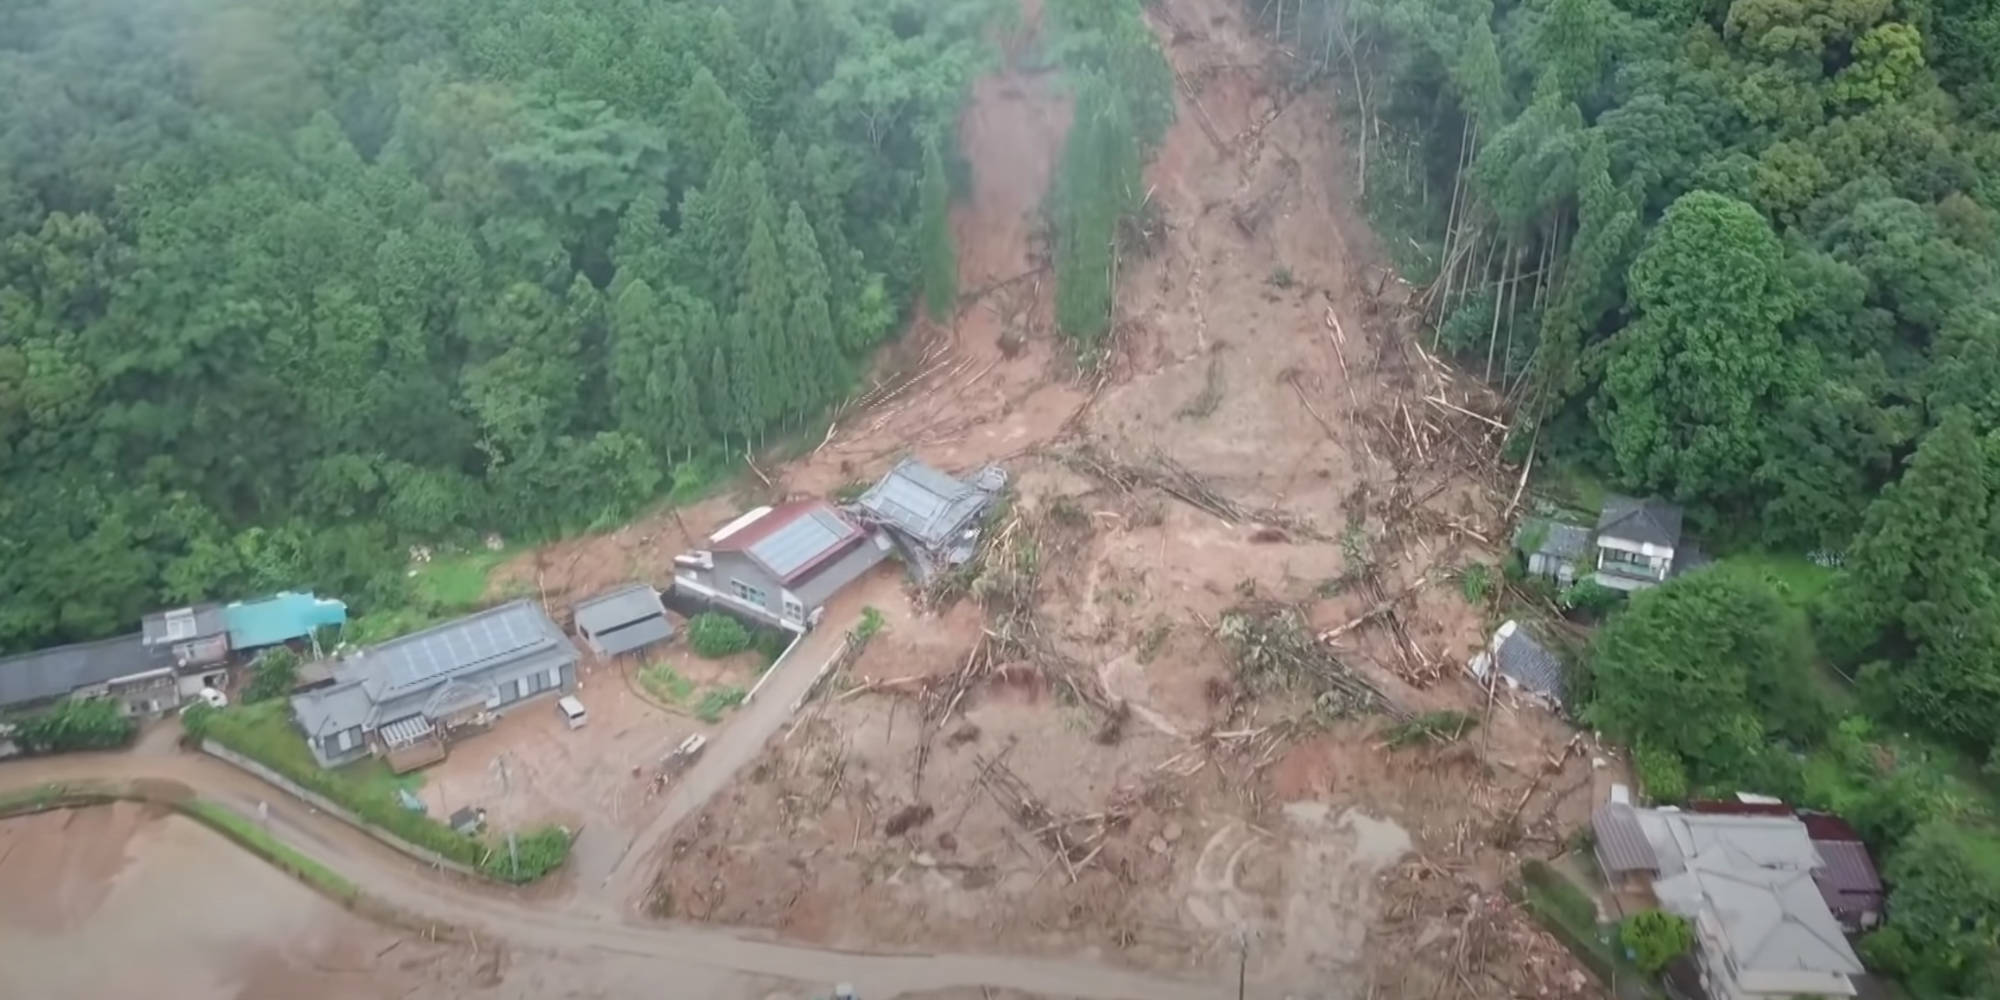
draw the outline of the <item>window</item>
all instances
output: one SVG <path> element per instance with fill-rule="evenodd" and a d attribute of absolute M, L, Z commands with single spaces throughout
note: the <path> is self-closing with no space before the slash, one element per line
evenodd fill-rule
<path fill-rule="evenodd" d="M 796 621 L 803 621 L 805 617 L 805 611 L 802 603 L 790 596 L 784 599 L 784 613 L 786 618 Z"/>
<path fill-rule="evenodd" d="M 765 592 L 759 588 L 749 585 L 738 579 L 729 580 L 729 589 L 736 597 L 761 607 L 768 607 L 768 598 Z"/>
<path fill-rule="evenodd" d="M 339 752 L 345 752 L 353 749 L 354 745 L 355 734 L 353 729 L 347 729 L 339 732 L 336 737 L 336 746 Z"/>
<path fill-rule="evenodd" d="M 1604 548 L 1600 549 L 1603 564 L 1612 565 L 1625 570 L 1648 574 L 1654 573 L 1653 561 L 1647 556 L 1616 549 Z"/>
<path fill-rule="evenodd" d="M 194 637 L 196 627 L 193 608 L 183 608 L 167 612 L 164 617 L 166 637 L 170 642 Z"/>

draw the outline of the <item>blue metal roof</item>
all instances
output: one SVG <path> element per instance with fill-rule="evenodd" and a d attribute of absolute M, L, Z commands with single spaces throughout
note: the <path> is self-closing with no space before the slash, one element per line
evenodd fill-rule
<path fill-rule="evenodd" d="M 282 592 L 265 598 L 230 604 L 222 610 L 233 649 L 243 649 L 274 645 L 305 637 L 318 627 L 345 624 L 347 608 L 342 601 L 318 598 L 312 593 Z"/>

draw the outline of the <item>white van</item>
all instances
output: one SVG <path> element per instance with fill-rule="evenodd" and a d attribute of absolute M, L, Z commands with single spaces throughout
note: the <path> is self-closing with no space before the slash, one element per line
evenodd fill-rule
<path fill-rule="evenodd" d="M 575 729 L 583 727 L 587 721 L 587 710 L 580 700 L 573 696 L 564 696 L 557 701 L 559 711 L 564 719 L 568 728 Z"/>

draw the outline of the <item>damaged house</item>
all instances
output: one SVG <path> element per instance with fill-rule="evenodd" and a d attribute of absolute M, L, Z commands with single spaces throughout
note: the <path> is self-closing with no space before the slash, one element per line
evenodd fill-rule
<path fill-rule="evenodd" d="M 976 551 L 980 521 L 1006 486 L 1006 472 L 993 464 L 980 469 L 965 482 L 908 456 L 859 498 L 853 509 L 865 521 L 886 531 L 918 585 L 927 585 L 936 575 L 968 562 Z"/>

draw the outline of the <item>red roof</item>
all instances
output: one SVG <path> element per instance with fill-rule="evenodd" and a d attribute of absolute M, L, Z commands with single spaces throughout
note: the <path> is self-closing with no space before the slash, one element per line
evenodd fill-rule
<path fill-rule="evenodd" d="M 712 544 L 712 551 L 741 552 L 788 587 L 801 582 L 866 536 L 862 528 L 831 505 L 813 498 L 784 503 Z M 799 530 L 786 532 L 796 524 Z"/>
<path fill-rule="evenodd" d="M 1884 886 L 1860 835 L 1840 817 L 1827 813 L 1795 810 L 1789 805 L 1774 803 L 1749 803 L 1732 800 L 1702 800 L 1689 802 L 1689 809 L 1698 813 L 1743 815 L 1796 815 L 1806 828 L 1809 837 L 1825 864 L 1813 870 L 1813 878 L 1829 908 L 1838 917 L 1880 911 L 1884 896 Z"/>
<path fill-rule="evenodd" d="M 775 533 L 822 502 L 816 500 L 804 499 L 780 504 L 771 508 L 769 512 L 711 545 L 712 551 L 744 551 L 757 542 Z"/>

